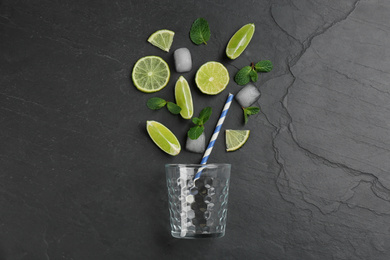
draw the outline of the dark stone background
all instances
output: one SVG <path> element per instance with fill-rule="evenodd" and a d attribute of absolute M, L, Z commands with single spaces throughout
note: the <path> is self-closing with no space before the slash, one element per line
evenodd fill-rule
<path fill-rule="evenodd" d="M 205 1 L 50 1 L 46 0 L 28 1 L 2 0 L 0 7 L 0 259 L 288 259 L 389 259 L 390 239 L 390 39 L 390 2 L 386 0 L 330 1 L 311 0 L 271 1 L 237 1 L 227 0 Z M 190 122 L 163 111 L 150 111 L 145 104 L 150 97 L 157 96 L 173 100 L 173 85 L 180 75 L 173 70 L 170 84 L 157 94 L 144 94 L 136 90 L 130 79 L 131 68 L 138 59 L 147 55 L 160 55 L 174 69 L 172 51 L 181 47 L 189 48 L 193 56 L 193 71 L 183 74 L 191 83 L 196 115 L 204 106 L 211 105 L 215 111 L 206 127 L 206 135 L 210 137 L 228 92 L 237 93 L 240 87 L 232 80 L 224 92 L 216 96 L 205 96 L 196 89 L 194 78 L 197 68 L 206 61 L 216 60 L 226 65 L 232 78 L 239 68 L 261 59 L 270 59 L 274 64 L 274 71 L 261 75 L 257 84 L 262 94 L 258 104 L 262 112 L 252 117 L 245 127 L 240 106 L 233 102 L 223 129 L 251 129 L 251 135 L 247 144 L 238 151 L 229 154 L 224 151 L 224 135 L 219 137 L 209 162 L 229 162 L 233 164 L 226 235 L 223 239 L 181 240 L 170 237 L 164 163 L 198 163 L 202 156 L 184 151 L 177 157 L 166 156 L 150 140 L 145 131 L 145 120 L 158 120 L 171 128 L 183 144 Z M 237 29 L 250 22 L 256 23 L 256 32 L 245 53 L 232 62 L 224 54 L 227 42 Z M 211 30 L 211 39 L 207 45 L 197 46 L 191 43 L 188 35 L 192 22 L 199 17 L 208 19 Z M 151 33 L 164 28 L 176 31 L 171 53 L 165 53 L 145 41 Z"/>

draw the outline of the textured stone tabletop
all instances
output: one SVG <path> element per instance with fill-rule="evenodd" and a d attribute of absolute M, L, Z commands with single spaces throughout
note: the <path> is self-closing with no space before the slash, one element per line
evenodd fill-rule
<path fill-rule="evenodd" d="M 0 260 L 73 259 L 315 259 L 390 259 L 390 0 L 331 1 L 307 0 L 273 1 L 168 1 L 23 1 L 1 0 L 0 8 Z M 218 138 L 209 162 L 232 162 L 232 172 L 226 235 L 221 239 L 183 240 L 171 238 L 164 168 L 164 163 L 198 163 L 202 156 L 184 150 L 175 157 L 164 154 L 150 140 L 145 129 L 146 120 L 157 120 L 165 124 L 176 134 L 183 146 L 191 122 L 163 111 L 151 111 L 146 106 L 146 101 L 154 95 L 173 100 L 173 84 L 181 74 L 187 78 L 192 90 L 196 115 L 204 106 L 213 106 L 214 112 L 206 129 L 206 137 L 210 137 L 228 92 L 237 93 L 241 88 L 232 80 L 238 69 L 262 59 L 270 59 L 275 66 L 271 72 L 261 74 L 256 85 L 262 94 L 256 105 L 262 109 L 244 125 L 242 111 L 237 102 L 232 104 L 223 129 L 251 129 L 249 141 L 238 151 L 226 153 L 223 134 Z M 131 83 L 130 72 L 135 62 L 145 55 L 157 55 L 166 60 L 172 69 L 171 81 L 165 89 L 155 94 L 143 94 Z M 194 76 L 198 67 L 213 59 L 227 66 L 231 79 L 226 90 L 217 96 L 205 96 L 195 87 Z M 237 60 L 229 60 L 224 53 L 227 42 L 237 29 L 248 23 L 255 23 L 256 30 L 250 45 Z M 191 24 L 199 16 L 210 22 L 211 38 L 207 45 L 196 46 L 189 39 Z M 169 29 L 176 32 L 171 52 L 165 53 L 147 42 L 148 35 L 159 29 Z M 193 55 L 193 70 L 183 74 L 175 72 L 172 52 L 179 47 L 187 47 Z"/>

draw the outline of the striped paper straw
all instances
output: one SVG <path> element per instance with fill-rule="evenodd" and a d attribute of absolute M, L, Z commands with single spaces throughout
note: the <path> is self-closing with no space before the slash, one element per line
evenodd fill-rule
<path fill-rule="evenodd" d="M 234 96 L 233 94 L 229 93 L 229 95 L 223 109 L 213 134 L 206 150 L 204 154 L 200 164 L 206 165 L 204 164 L 206 164 L 211 152 L 213 148 L 220 131 L 223 123 L 225 119 L 230 106 Z M 201 175 L 202 171 L 206 166 L 200 167 L 194 178 L 194 181 L 198 179 L 199 179 L 200 175 Z"/>

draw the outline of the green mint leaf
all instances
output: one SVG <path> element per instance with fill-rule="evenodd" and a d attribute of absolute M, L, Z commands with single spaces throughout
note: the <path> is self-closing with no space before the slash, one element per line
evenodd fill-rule
<path fill-rule="evenodd" d="M 244 109 L 244 124 L 247 124 L 248 120 L 248 115 L 246 111 Z"/>
<path fill-rule="evenodd" d="M 260 109 L 259 107 L 249 107 L 245 108 L 245 109 L 248 115 L 254 115 L 258 113 L 259 113 Z"/>
<path fill-rule="evenodd" d="M 207 45 L 207 42 L 210 38 L 210 31 L 208 22 L 203 18 L 197 18 L 193 23 L 190 32 L 190 38 L 194 44 L 199 45 L 203 43 Z"/>
<path fill-rule="evenodd" d="M 167 102 L 167 108 L 169 111 L 170 112 L 173 114 L 175 114 L 175 115 L 180 113 L 181 109 L 179 106 L 172 102 Z"/>
<path fill-rule="evenodd" d="M 212 113 L 212 108 L 210 107 L 205 107 L 201 112 L 200 111 L 199 118 L 202 122 L 202 125 L 206 123 L 209 119 Z"/>
<path fill-rule="evenodd" d="M 203 121 L 200 119 L 196 117 L 194 117 L 193 116 L 192 121 L 195 125 L 203 125 Z"/>
<path fill-rule="evenodd" d="M 246 107 L 248 108 L 243 108 L 244 116 L 244 123 L 247 124 L 248 120 L 250 115 L 254 115 L 258 113 L 259 113 L 260 109 L 259 107 Z"/>
<path fill-rule="evenodd" d="M 148 109 L 149 108 L 153 110 L 157 110 L 160 109 L 166 105 L 166 101 L 164 99 L 156 97 L 152 97 L 154 98 L 150 98 L 147 102 Z"/>
<path fill-rule="evenodd" d="M 272 70 L 273 69 L 273 65 L 271 61 L 267 60 L 262 60 L 255 64 L 255 70 L 258 72 L 268 72 Z"/>
<path fill-rule="evenodd" d="M 256 71 L 252 69 L 253 70 L 251 70 L 249 75 L 252 82 L 256 82 L 258 79 L 258 75 Z"/>
<path fill-rule="evenodd" d="M 190 139 L 194 140 L 198 139 L 201 134 L 203 133 L 204 129 L 204 127 L 202 126 L 195 126 L 191 128 L 190 129 L 187 134 Z"/>
<path fill-rule="evenodd" d="M 250 82 L 250 74 L 252 70 L 251 66 L 245 66 L 237 72 L 234 79 L 237 84 L 243 86 L 241 85 L 245 85 Z"/>

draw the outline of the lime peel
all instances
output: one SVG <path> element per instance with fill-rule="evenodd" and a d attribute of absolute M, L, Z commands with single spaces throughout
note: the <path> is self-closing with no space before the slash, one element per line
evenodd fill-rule
<path fill-rule="evenodd" d="M 227 86 L 230 80 L 229 73 L 225 66 L 219 62 L 211 61 L 202 65 L 198 70 L 195 77 L 195 81 L 197 86 L 203 94 L 214 95 L 218 94 L 224 90 Z"/>

